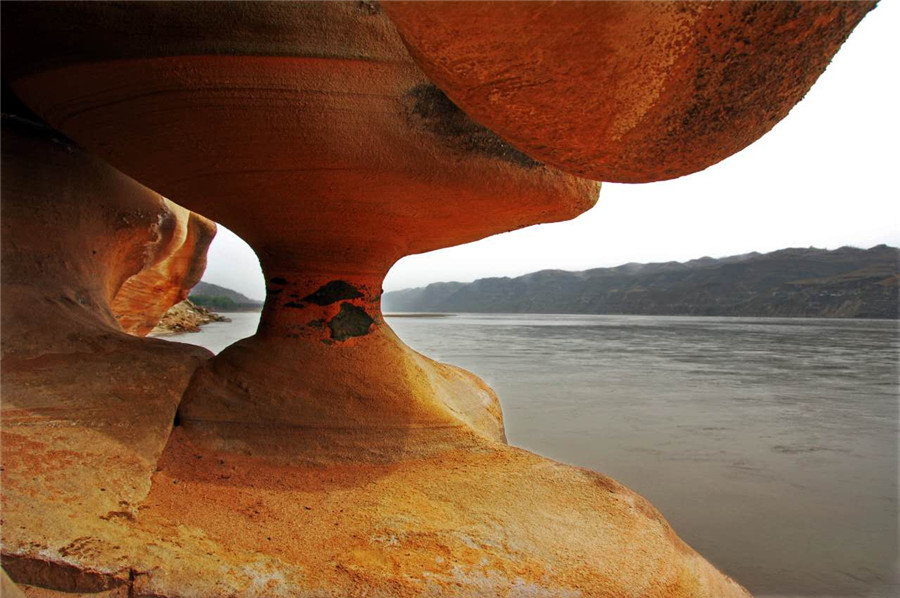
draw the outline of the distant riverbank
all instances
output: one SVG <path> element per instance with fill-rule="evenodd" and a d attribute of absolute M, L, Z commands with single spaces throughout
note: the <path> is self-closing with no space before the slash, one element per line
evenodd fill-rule
<path fill-rule="evenodd" d="M 547 270 L 512 278 L 485 278 L 470 283 L 443 282 L 417 288 L 385 293 L 381 304 L 386 311 L 483 313 L 700 316 L 727 317 L 788 317 L 897 319 L 900 315 L 900 252 L 897 248 L 880 245 L 867 250 L 846 247 L 831 251 L 812 248 L 783 250 L 765 254 L 754 253 L 718 259 L 702 258 L 682 263 L 627 264 L 613 268 L 600 268 L 578 272 Z"/>

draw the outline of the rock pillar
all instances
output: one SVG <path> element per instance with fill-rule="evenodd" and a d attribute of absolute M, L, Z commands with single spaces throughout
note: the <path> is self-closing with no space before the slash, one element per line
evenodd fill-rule
<path fill-rule="evenodd" d="M 385 324 L 378 306 L 382 279 L 392 264 L 403 256 L 466 242 L 528 225 L 572 218 L 595 204 L 599 185 L 549 168 L 520 153 L 469 118 L 418 71 L 386 16 L 368 5 L 348 3 L 228 4 L 211 11 L 194 4 L 167 11 L 143 4 L 132 16 L 99 4 L 87 11 L 75 5 L 57 5 L 48 12 L 21 7 L 22 20 L 41 13 L 40 28 L 92 15 L 92 22 L 109 24 L 67 58 L 55 53 L 45 59 L 59 67 L 47 69 L 42 47 L 17 66 L 12 86 L 42 116 L 121 169 L 186 207 L 218 221 L 244 238 L 258 254 L 267 280 L 268 295 L 258 334 L 222 352 L 198 373 L 184 397 L 179 416 L 186 430 L 248 445 L 250 436 L 267 442 L 283 431 L 296 443 L 334 432 L 366 454 L 368 442 L 381 443 L 387 454 L 428 443 L 400 440 L 427 429 L 442 443 L 450 433 L 504 439 L 500 410 L 493 393 L 472 375 L 431 361 L 406 347 Z M 242 54 L 218 34 L 228 22 L 241 31 L 249 21 L 266 33 L 238 42 Z M 139 48 L 133 43 L 149 23 L 157 23 L 155 41 Z M 282 456 L 293 450 L 279 443 Z M 66 46 L 66 37 L 49 36 Z"/>

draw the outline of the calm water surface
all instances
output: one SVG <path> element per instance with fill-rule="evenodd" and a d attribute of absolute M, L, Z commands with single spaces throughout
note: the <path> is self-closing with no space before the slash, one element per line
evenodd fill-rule
<path fill-rule="evenodd" d="M 551 458 L 603 472 L 633 488 L 658 507 L 683 538 L 717 566 L 760 595 L 857 596 L 900 596 L 894 572 L 898 553 L 898 368 L 900 332 L 893 321 L 545 315 L 459 315 L 443 318 L 387 318 L 406 343 L 430 357 L 464 367 L 484 377 L 501 398 L 509 442 Z M 235 313 L 231 323 L 208 325 L 199 333 L 175 337 L 216 351 L 255 331 L 258 313 Z"/>

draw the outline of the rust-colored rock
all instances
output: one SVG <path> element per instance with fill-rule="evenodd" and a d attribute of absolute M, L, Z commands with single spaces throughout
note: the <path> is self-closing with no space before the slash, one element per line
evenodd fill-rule
<path fill-rule="evenodd" d="M 48 583 L 75 578 L 90 586 L 103 586 L 89 558 L 99 537 L 113 540 L 122 531 L 120 522 L 132 519 L 150 487 L 150 479 L 170 432 L 178 401 L 194 370 L 210 353 L 198 347 L 134 338 L 121 330 L 109 305 L 125 280 L 138 273 L 166 242 L 162 224 L 173 215 L 162 198 L 42 126 L 17 118 L 4 116 L 2 144 L 2 344 L 2 565 L 15 581 Z M 56 589 L 72 589 L 63 582 Z"/>
<path fill-rule="evenodd" d="M 206 252 L 217 230 L 214 222 L 164 199 L 173 217 L 166 219 L 165 224 L 173 229 L 164 233 L 169 240 L 166 250 L 157 252 L 161 259 L 125 281 L 113 299 L 111 307 L 119 323 L 126 332 L 143 337 L 153 330 L 170 308 L 187 299 L 190 289 L 200 281 L 206 266 Z"/>
<path fill-rule="evenodd" d="M 97 352 L 132 340 L 119 326 L 110 306 L 125 284 L 155 264 L 170 258 L 174 234 L 185 211 L 91 156 L 45 126 L 14 116 L 4 116 L 2 229 L 3 257 L 2 351 L 5 358 L 30 359 L 44 354 L 85 351 L 86 346 Z"/>
<path fill-rule="evenodd" d="M 56 319 L 84 371 L 97 375 L 87 390 L 64 388 L 56 355 L 40 363 L 4 360 L 4 411 L 8 370 L 15 375 L 12 420 L 4 414 L 4 462 L 14 465 L 4 473 L 4 563 L 12 578 L 62 591 L 164 596 L 539 596 L 746 597 L 748 593 L 685 545 L 646 500 L 604 476 L 558 464 L 506 445 L 496 396 L 470 373 L 430 360 L 404 346 L 385 323 L 378 307 L 384 273 L 401 256 L 456 244 L 524 226 L 572 218 L 593 205 L 599 187 L 530 159 L 467 117 L 412 63 L 390 21 L 371 2 L 359 3 L 58 3 L 3 4 L 4 73 L 25 102 L 48 122 L 142 183 L 237 232 L 257 250 L 267 279 L 268 295 L 258 333 L 226 349 L 195 371 L 178 411 L 179 419 L 158 462 L 156 458 L 190 371 L 183 348 L 171 348 L 172 363 L 164 363 L 156 343 L 107 331 L 116 323 L 106 306 L 136 269 L 97 266 L 81 278 L 102 281 L 78 335 L 70 335 L 75 307 Z M 100 406 L 60 411 L 76 425 L 28 430 L 34 415 L 37 384 L 61 396 L 96 396 Z M 108 245 L 127 264 L 154 236 Z M 98 193 L 95 182 L 75 185 L 119 206 L 117 186 Z M 4 169 L 31 150 L 4 143 Z M 121 400 L 115 426 L 105 427 L 112 399 Z M 84 255 L 81 246 L 53 247 L 52 255 Z M 94 238 L 91 218 L 70 241 Z M 70 188 L 72 180 L 46 180 L 46 190 Z M 134 200 L 150 200 L 144 187 L 131 188 Z M 136 452 L 133 427 L 147 431 Z M 71 206 L 99 207 L 74 195 Z M 87 414 L 102 422 L 98 429 L 84 424 Z M 126 347 L 111 357 L 106 342 Z M 20 172 L 42 171 L 33 159 Z M 132 397 L 148 397 L 147 405 L 132 406 Z M 105 165 L 76 152 L 99 170 Z"/>
<path fill-rule="evenodd" d="M 106 4 L 15 5 L 4 10 L 4 38 L 11 35 L 13 87 L 44 119 L 130 175 L 182 205 L 228 226 L 255 248 L 270 287 L 258 334 L 224 351 L 194 381 L 181 411 L 186 427 L 252 426 L 239 434 L 253 433 L 261 420 L 291 431 L 297 426 L 350 429 L 365 435 L 374 425 L 386 437 L 412 426 L 475 426 L 492 438 L 503 439 L 496 398 L 471 376 L 432 362 L 405 347 L 383 323 L 378 304 L 383 276 L 399 257 L 468 241 L 528 225 L 571 218 L 594 205 L 598 186 L 531 161 L 467 118 L 413 64 L 387 18 L 367 5 L 336 3 L 185 5 L 141 5 L 132 15 Z M 49 48 L 17 33 L 31 27 L 56 41 Z M 154 31 L 155 42 L 144 47 L 133 44 L 145 29 Z M 246 22 L 265 31 L 243 46 Z M 65 45 L 73 23 L 80 29 L 79 44 Z M 232 55 L 236 46 L 250 55 Z M 285 47 L 283 39 L 302 40 Z"/>
<path fill-rule="evenodd" d="M 666 2 L 632 1 L 604 2 L 383 2 L 384 8 L 398 28 L 420 67 L 466 112 L 526 154 L 567 171 L 598 180 L 633 183 L 669 179 L 699 171 L 743 149 L 771 129 L 804 96 L 857 23 L 874 7 L 875 1 L 753 1 L 731 2 L 683 0 Z"/>

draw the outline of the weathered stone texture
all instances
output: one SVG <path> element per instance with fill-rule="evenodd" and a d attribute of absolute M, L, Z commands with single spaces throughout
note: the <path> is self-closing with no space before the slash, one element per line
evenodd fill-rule
<path fill-rule="evenodd" d="M 2 318 L 2 551 L 4 567 L 16 581 L 37 583 L 68 591 L 102 589 L 108 585 L 107 571 L 128 568 L 114 561 L 95 562 L 91 559 L 122 534 L 122 522 L 132 521 L 149 490 L 153 472 L 171 430 L 175 409 L 193 372 L 210 353 L 199 347 L 134 338 L 121 330 L 109 306 L 124 281 L 140 271 L 161 245 L 160 223 L 172 214 L 163 199 L 40 125 L 14 118 L 4 118 L 2 145 Z"/>
<path fill-rule="evenodd" d="M 681 0 L 664 2 L 627 0 L 595 2 L 383 2 L 384 9 L 396 24 L 417 63 L 458 106 L 525 154 L 567 171 L 598 180 L 633 183 L 669 179 L 699 171 L 743 149 L 771 129 L 805 95 L 858 22 L 874 7 L 875 1 L 750 1 L 732 2 Z"/>
<path fill-rule="evenodd" d="M 170 308 L 187 299 L 190 289 L 199 282 L 206 268 L 206 253 L 216 232 L 215 223 L 205 218 L 164 199 L 167 208 L 173 216 L 165 221 L 165 225 L 172 229 L 165 231 L 166 236 L 170 239 L 164 251 L 158 252 L 159 260 L 125 281 L 114 297 L 111 307 L 119 323 L 126 332 L 143 337 L 151 331 Z"/>

